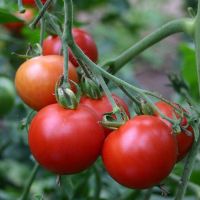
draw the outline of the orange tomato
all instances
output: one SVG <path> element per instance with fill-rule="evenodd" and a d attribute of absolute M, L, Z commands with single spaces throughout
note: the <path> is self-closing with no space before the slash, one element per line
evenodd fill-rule
<path fill-rule="evenodd" d="M 56 83 L 59 78 L 63 73 L 63 65 L 64 60 L 62 56 L 56 55 L 50 55 L 48 56 L 41 56 L 35 57 L 23 63 L 19 68 L 16 73 L 15 82 L 16 89 L 19 95 L 26 104 L 35 110 L 39 110 L 47 105 L 55 103 L 56 99 L 54 93 Z M 69 61 L 69 79 L 73 80 L 74 82 L 78 82 L 78 76 L 75 68 Z"/>

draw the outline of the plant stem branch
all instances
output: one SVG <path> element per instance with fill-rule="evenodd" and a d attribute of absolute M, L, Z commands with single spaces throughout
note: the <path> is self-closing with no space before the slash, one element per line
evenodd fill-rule
<path fill-rule="evenodd" d="M 91 69 L 95 69 L 96 70 L 100 73 L 105 77 L 110 80 L 111 80 L 117 84 L 118 85 L 122 86 L 140 94 L 140 96 L 144 98 L 156 112 L 158 112 L 161 117 L 167 120 L 171 123 L 173 124 L 177 124 L 179 122 L 176 120 L 174 120 L 164 115 L 154 104 L 149 97 L 144 93 L 148 92 L 144 90 L 136 87 L 120 79 L 115 76 L 114 76 L 106 71 L 101 67 L 100 67 L 94 63 L 87 57 L 85 55 L 78 46 L 74 43 L 73 43 L 69 45 L 71 46 L 70 47 L 75 56 L 76 56 L 82 59 Z"/>
<path fill-rule="evenodd" d="M 188 182 L 188 189 L 194 192 L 199 199 L 200 196 L 200 186 L 194 183 L 190 182 Z M 171 173 L 168 177 L 168 179 L 176 183 L 180 183 L 180 178 L 182 177 L 177 176 L 177 175 L 172 173 L 172 175 Z"/>
<path fill-rule="evenodd" d="M 192 29 L 194 21 L 193 19 L 185 18 L 183 19 L 175 20 L 167 23 L 155 31 L 138 42 L 125 51 L 120 55 L 114 59 L 110 60 L 103 64 L 103 66 L 109 66 L 113 73 L 115 73 L 121 69 L 125 64 L 131 60 L 136 56 L 151 46 L 169 36 L 175 33 L 184 32 L 190 34 L 192 33 Z"/>
<path fill-rule="evenodd" d="M 35 17 L 33 21 L 30 25 L 30 28 L 35 28 L 37 24 L 38 24 L 40 20 L 44 15 L 46 11 L 52 2 L 54 0 L 47 0 L 43 7 L 42 8 L 39 12 L 39 14 Z"/>
<path fill-rule="evenodd" d="M 45 20 L 43 17 L 40 21 L 41 28 L 40 31 L 40 45 L 42 48 L 44 38 L 45 36 L 45 26 L 46 28 Z M 43 53 L 43 48 L 41 53 L 42 55 Z"/>
<path fill-rule="evenodd" d="M 67 36 L 68 32 L 67 30 L 71 23 L 68 20 L 68 15 L 70 11 L 68 8 L 67 3 L 68 5 L 68 0 L 64 0 L 64 14 L 65 12 L 64 21 L 64 28 L 62 38 L 62 46 L 64 58 L 64 81 L 65 83 L 69 83 L 68 70 L 68 66 L 69 56 L 68 51 Z M 72 10 L 70 14 L 73 15 L 73 11 Z"/>
<path fill-rule="evenodd" d="M 37 163 L 36 162 L 33 168 L 29 178 L 28 179 L 23 192 L 20 198 L 18 199 L 21 200 L 26 200 L 28 199 L 28 195 L 32 184 L 34 180 L 39 169 L 39 164 Z"/>
<path fill-rule="evenodd" d="M 62 35 L 62 32 L 60 28 L 54 21 L 54 19 L 52 19 L 52 18 L 47 12 L 46 7 L 44 7 L 41 1 L 42 0 L 35 0 L 37 5 L 37 6 L 42 13 L 42 10 L 45 10 L 38 20 L 44 16 L 46 20 L 46 22 L 48 22 L 52 27 L 56 33 L 61 39 Z M 35 28 L 36 24 L 35 26 L 34 22 L 33 22 L 29 25 L 33 28 Z"/>
<path fill-rule="evenodd" d="M 113 108 L 117 118 L 119 121 L 121 118 L 121 116 L 119 112 L 119 108 L 113 98 L 111 93 L 106 84 L 100 72 L 95 68 L 91 68 L 90 65 L 87 65 L 87 62 L 86 65 L 89 66 L 90 70 L 95 74 L 99 81 L 101 86 L 103 89 L 111 104 Z M 68 6 L 67 13 L 67 17 L 68 21 L 67 26 L 67 40 L 69 47 L 74 46 L 78 47 L 75 42 L 72 35 L 73 16 L 73 5 L 72 0 L 65 0 L 66 2 L 67 8 Z M 86 57 L 90 60 L 82 51 L 83 50 L 79 49 L 81 52 L 84 58 Z M 82 62 L 82 59 L 83 61 L 85 60 L 81 57 L 77 56 L 78 58 L 82 58 L 79 60 Z M 76 54 L 74 55 L 76 56 Z"/>
<path fill-rule="evenodd" d="M 194 40 L 195 44 L 196 60 L 197 73 L 198 79 L 199 97 L 200 95 L 200 56 L 199 58 L 200 54 L 200 42 L 199 44 L 200 38 L 200 3 L 198 0 L 198 6 L 197 15 L 195 19 L 195 29 L 194 38 L 195 38 Z"/>
<path fill-rule="evenodd" d="M 180 181 L 177 191 L 176 195 L 175 200 L 182 200 L 184 197 L 188 184 L 189 179 L 191 175 L 194 165 L 196 156 L 198 152 L 198 148 L 200 143 L 200 135 L 197 140 L 196 142 L 195 140 L 191 150 L 190 151 L 187 157 L 186 162 L 184 168 L 183 174 Z"/>

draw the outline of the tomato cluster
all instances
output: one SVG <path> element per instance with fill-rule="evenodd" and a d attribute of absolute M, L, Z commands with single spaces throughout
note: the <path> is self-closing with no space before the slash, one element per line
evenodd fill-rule
<path fill-rule="evenodd" d="M 61 50 L 61 40 L 56 36 L 50 36 L 43 42 L 43 49 L 44 55 L 33 58 L 28 60 L 21 65 L 17 71 L 15 79 L 15 83 L 18 94 L 26 104 L 38 112 L 31 122 L 29 130 L 28 140 L 31 152 L 40 165 L 52 172 L 59 174 L 70 174 L 77 173 L 86 169 L 92 165 L 100 155 L 107 171 L 117 182 L 129 188 L 140 189 L 148 188 L 158 184 L 169 175 L 175 164 L 186 156 L 193 143 L 194 136 L 192 127 L 188 125 L 187 119 L 175 110 L 174 107 L 161 101 L 155 104 L 163 114 L 172 119 L 176 116 L 177 120 L 181 118 L 181 132 L 176 135 L 173 132 L 173 127 L 171 123 L 165 120 L 156 112 L 151 115 L 138 115 L 130 119 L 130 115 L 128 107 L 124 101 L 114 93 L 112 96 L 118 106 L 125 112 L 129 119 L 119 128 L 114 131 L 104 127 L 99 123 L 103 118 L 104 114 L 112 112 L 112 107 L 107 97 L 103 95 L 98 99 L 94 99 L 84 96 L 81 97 L 79 104 L 75 109 L 71 109 L 62 107 L 62 102 L 56 103 L 54 91 L 57 82 L 63 74 L 63 56 L 59 55 Z M 73 29 L 73 34 L 75 41 L 86 55 L 96 63 L 98 55 L 96 46 L 90 35 L 86 32 L 80 29 Z M 79 80 L 76 68 L 79 65 L 69 50 L 69 79 L 78 84 Z M 186 111 L 178 105 L 174 104 L 183 115 Z M 71 90 L 76 94 L 76 89 L 71 85 Z M 112 113 L 113 120 L 117 117 Z"/>

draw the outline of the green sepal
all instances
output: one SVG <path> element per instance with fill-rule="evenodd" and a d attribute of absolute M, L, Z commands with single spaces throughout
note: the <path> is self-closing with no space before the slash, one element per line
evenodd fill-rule
<path fill-rule="evenodd" d="M 155 111 L 154 110 L 150 104 L 143 100 L 141 100 L 141 110 L 142 114 L 147 115 L 154 115 Z"/>
<path fill-rule="evenodd" d="M 99 85 L 93 80 L 90 79 L 86 77 L 82 77 L 81 80 L 81 89 L 84 95 L 93 99 L 100 99 L 102 96 L 101 90 Z"/>
<path fill-rule="evenodd" d="M 76 88 L 77 93 L 74 93 L 71 89 L 71 87 L 69 83 L 64 82 L 64 77 L 62 76 L 58 81 L 55 88 L 55 93 L 56 99 L 59 105 L 65 108 L 72 109 L 76 109 L 80 100 L 81 94 L 81 90 L 79 86 L 75 82 L 71 81 L 70 82 L 74 84 Z"/>

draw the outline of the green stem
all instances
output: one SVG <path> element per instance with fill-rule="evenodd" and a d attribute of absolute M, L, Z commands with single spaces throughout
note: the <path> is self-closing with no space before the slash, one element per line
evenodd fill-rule
<path fill-rule="evenodd" d="M 28 179 L 22 194 L 20 198 L 18 199 L 21 200 L 26 200 L 28 199 L 28 195 L 32 184 L 34 180 L 39 169 L 39 165 L 40 164 L 36 163 L 33 168 L 30 176 Z"/>
<path fill-rule="evenodd" d="M 99 199 L 100 198 L 101 188 L 102 190 L 101 178 L 100 174 L 98 170 L 98 166 L 94 165 L 93 170 L 94 170 L 95 178 L 95 182 L 94 195 L 94 199 Z"/>
<path fill-rule="evenodd" d="M 96 73 L 96 75 L 100 83 L 100 84 L 103 89 L 103 90 L 108 98 L 108 99 L 112 106 L 113 110 L 114 114 L 115 113 L 117 120 L 120 120 L 118 121 L 122 120 L 122 118 L 119 111 L 119 108 L 116 103 L 112 96 L 112 95 L 102 76 L 101 75 L 101 74 Z"/>
<path fill-rule="evenodd" d="M 68 9 L 68 5 L 67 7 L 68 0 L 64 0 L 64 14 L 65 12 L 64 21 L 64 28 L 62 38 L 62 46 L 64 58 L 64 83 L 68 83 L 69 82 L 68 71 L 68 64 L 69 56 L 68 51 L 67 36 L 68 30 L 67 32 L 68 26 L 71 23 L 68 20 L 68 14 L 70 11 Z M 73 10 L 71 14 L 72 16 L 73 14 Z"/>
<path fill-rule="evenodd" d="M 113 81 L 114 82 L 118 85 L 120 85 L 140 94 L 152 107 L 154 110 L 158 112 L 161 117 L 167 120 L 171 123 L 175 125 L 179 122 L 177 120 L 173 120 L 170 118 L 162 114 L 160 111 L 146 95 L 151 95 L 160 99 L 160 97 L 155 95 L 154 93 L 138 88 L 116 77 L 109 73 L 101 67 L 100 67 L 91 61 L 76 44 L 74 41 L 71 30 L 73 20 L 72 15 L 73 14 L 72 10 L 72 0 L 67 0 L 68 2 L 69 9 L 68 16 L 68 27 L 69 27 L 67 31 L 68 35 L 67 40 L 68 45 L 71 49 L 73 53 L 76 57 L 77 58 L 83 62 L 92 70 L 93 70 L 99 74 L 99 73 L 108 79 Z M 161 28 L 156 32 L 145 39 L 141 40 L 144 42 L 138 42 L 139 46 L 147 48 L 146 44 L 148 40 L 152 42 L 148 45 L 148 47 L 154 44 L 153 42 L 157 42 L 156 38 L 160 38 L 159 40 L 163 39 L 164 35 L 166 36 L 165 37 L 176 32 L 180 32 L 179 28 L 182 27 L 182 29 L 181 30 L 186 32 L 192 34 L 193 26 L 193 20 L 189 19 L 182 19 L 170 22 L 166 25 Z M 168 32 L 168 35 L 164 34 L 164 29 Z M 55 23 L 53 19 L 52 22 L 52 26 L 55 26 Z M 170 33 L 166 30 L 170 29 L 171 31 Z"/>
<path fill-rule="evenodd" d="M 192 32 L 194 20 L 188 18 L 184 18 L 184 19 L 175 20 L 167 23 L 159 28 L 159 29 L 147 36 L 132 46 L 120 55 L 114 59 L 110 61 L 108 61 L 102 66 L 110 66 L 111 69 L 113 69 L 112 72 L 115 73 L 124 65 L 146 49 L 158 42 L 162 40 L 170 35 L 175 34 L 173 33 L 184 32 L 190 34 L 192 34 Z"/>
<path fill-rule="evenodd" d="M 120 79 L 115 76 L 114 76 L 106 71 L 101 67 L 100 67 L 94 63 L 87 57 L 85 55 L 79 47 L 74 43 L 73 43 L 69 45 L 71 46 L 70 47 L 75 56 L 81 58 L 87 65 L 88 66 L 92 69 L 94 69 L 98 71 L 105 77 L 110 80 L 111 80 L 116 83 L 116 84 L 127 88 L 131 90 L 140 94 L 140 96 L 144 98 L 156 112 L 158 112 L 161 117 L 167 120 L 171 123 L 176 125 L 178 122 L 177 120 L 173 120 L 170 118 L 164 115 L 163 114 L 154 104 L 149 97 L 144 93 L 148 92 L 144 90 L 136 87 Z"/>
<path fill-rule="evenodd" d="M 200 196 L 200 189 L 199 185 L 196 184 L 191 182 L 188 182 L 188 189 L 193 192 L 194 192 L 199 199 Z M 177 176 L 177 175 L 172 173 L 172 174 L 169 175 L 168 178 L 170 180 L 174 182 L 174 183 L 178 183 L 179 185 L 180 181 L 180 178 L 182 177 Z"/>
<path fill-rule="evenodd" d="M 196 61 L 197 70 L 198 80 L 199 96 L 200 94 L 200 41 L 199 43 L 200 39 L 200 3 L 198 0 L 198 6 L 197 15 L 195 19 L 195 31 L 194 35 L 195 39 L 194 38 L 195 43 Z"/>
<path fill-rule="evenodd" d="M 198 141 L 194 141 L 194 143 L 190 152 L 189 153 L 188 158 L 187 156 L 186 162 L 184 168 L 183 174 L 181 178 L 181 180 L 178 187 L 177 192 L 175 199 L 176 200 L 182 200 L 184 197 L 188 184 L 189 179 L 192 173 L 193 168 L 195 163 L 195 159 L 198 152 L 198 148 L 200 143 L 200 135 L 197 140 Z"/>
<path fill-rule="evenodd" d="M 20 13 L 24 13 L 25 11 L 25 9 L 23 5 L 22 0 L 18 0 L 18 8 Z"/>
<path fill-rule="evenodd" d="M 121 116 L 119 112 L 118 113 L 119 109 L 116 103 L 113 98 L 111 93 L 106 84 L 103 78 L 96 68 L 90 68 L 92 72 L 96 75 L 101 85 L 113 108 L 117 118 L 119 121 L 121 118 Z M 68 8 L 66 11 L 67 13 L 67 17 L 68 21 L 67 26 L 67 37 L 68 45 L 71 46 L 76 46 L 75 42 L 72 35 L 73 16 L 73 5 L 72 0 L 65 0 Z M 84 56 L 84 57 L 88 57 L 81 51 L 83 50 L 80 50 Z M 81 61 L 83 60 L 81 59 L 80 59 Z M 88 59 L 90 60 L 89 57 Z M 79 56 L 78 57 L 79 59 Z"/>
<path fill-rule="evenodd" d="M 52 17 L 47 13 L 46 9 L 43 5 L 41 1 L 42 0 L 35 0 L 37 5 L 37 6 L 42 13 L 42 10 L 45 9 L 45 12 L 43 12 L 43 15 L 40 16 L 40 18 L 44 16 L 46 20 L 46 22 L 48 22 L 60 38 L 62 37 L 62 32 L 60 28 L 54 21 L 54 19 L 52 19 Z M 36 26 L 32 23 L 29 25 L 33 28 Z"/>
<path fill-rule="evenodd" d="M 35 28 L 37 24 L 38 24 L 40 20 L 44 15 L 46 11 L 52 2 L 54 0 L 47 0 L 43 7 L 42 8 L 39 12 L 39 13 L 36 17 L 36 19 L 35 17 L 33 21 L 30 25 L 30 28 Z"/>
<path fill-rule="evenodd" d="M 146 190 L 144 194 L 143 200 L 150 200 L 151 196 L 153 192 L 153 188 L 149 188 L 151 189 Z"/>
<path fill-rule="evenodd" d="M 45 19 L 43 17 L 40 21 L 41 28 L 40 31 L 40 45 L 42 48 L 44 38 L 45 36 L 45 27 L 46 27 L 45 23 Z M 44 53 L 42 52 L 41 52 L 42 54 Z M 43 52 L 43 49 L 42 50 Z"/>

